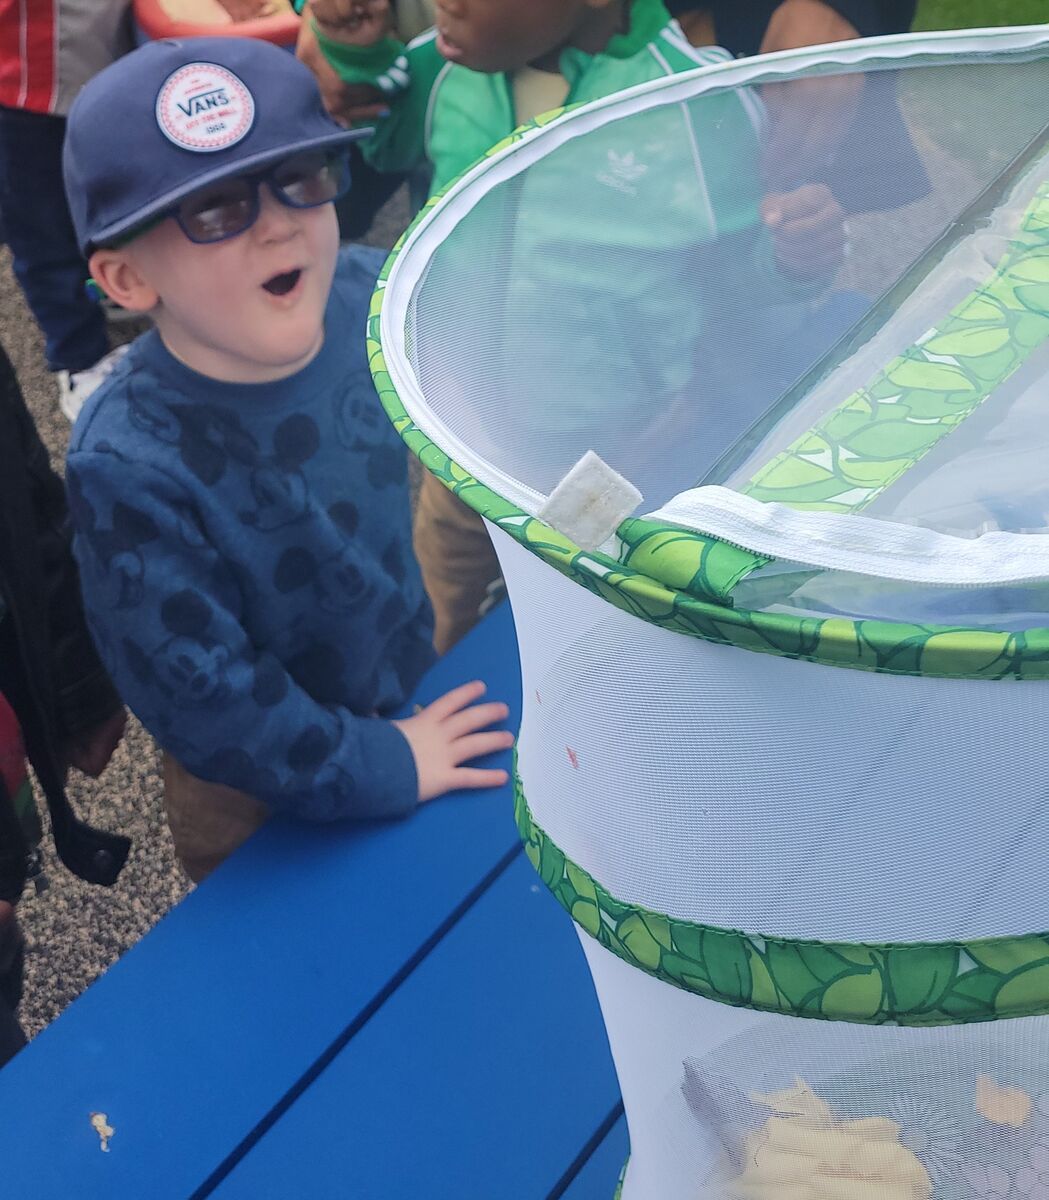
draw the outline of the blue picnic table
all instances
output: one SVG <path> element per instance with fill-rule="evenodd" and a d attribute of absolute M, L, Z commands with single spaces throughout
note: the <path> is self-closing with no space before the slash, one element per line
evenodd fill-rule
<path fill-rule="evenodd" d="M 524 858 L 514 827 L 509 789 L 447 796 L 399 823 L 326 827 L 274 819 L 177 907 L 0 1073 L 0 1200 L 299 1200 L 610 1200 L 628 1147 L 618 1088 L 593 988 L 573 926 Z M 519 719 L 520 682 L 511 613 L 503 604 L 428 674 L 415 699 L 423 704 L 459 682 L 481 676 Z M 101 1111 L 115 1131 L 105 1153 L 89 1117 Z"/>

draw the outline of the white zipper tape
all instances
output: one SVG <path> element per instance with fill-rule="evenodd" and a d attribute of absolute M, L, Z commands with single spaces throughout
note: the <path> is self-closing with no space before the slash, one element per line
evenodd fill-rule
<path fill-rule="evenodd" d="M 718 485 L 685 490 L 644 519 L 692 529 L 765 557 L 812 567 L 916 584 L 965 587 L 1028 583 L 1049 579 L 1049 535 L 993 531 L 974 538 L 962 538 L 921 527 L 850 514 L 799 511 L 782 504 L 762 502 Z"/>

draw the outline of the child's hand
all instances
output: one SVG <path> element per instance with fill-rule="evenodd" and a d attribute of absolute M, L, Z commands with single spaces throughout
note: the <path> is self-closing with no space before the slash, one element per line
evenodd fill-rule
<path fill-rule="evenodd" d="M 316 79 L 325 108 L 334 119 L 345 126 L 376 120 L 389 112 L 388 101 L 377 88 L 345 83 L 327 60 L 319 45 L 310 20 L 304 19 L 301 23 L 296 46 L 297 57 L 311 70 Z"/>
<path fill-rule="evenodd" d="M 777 262 L 781 269 L 798 278 L 809 279 L 830 275 L 839 267 L 844 256 L 845 242 L 844 212 L 826 184 L 808 184 L 790 192 L 766 195 L 761 205 L 761 218 L 772 234 Z"/>
<path fill-rule="evenodd" d="M 382 40 L 390 30 L 392 23 L 389 0 L 311 0 L 309 9 L 313 19 L 322 32 L 330 38 L 350 45 L 371 46 Z"/>
<path fill-rule="evenodd" d="M 433 702 L 413 717 L 394 721 L 408 742 L 415 760 L 419 784 L 419 800 L 423 803 L 454 789 L 498 787 L 506 783 L 508 776 L 506 770 L 471 768 L 460 765 L 477 757 L 510 747 L 514 740 L 512 733 L 488 729 L 492 724 L 506 719 L 509 710 L 504 703 L 476 704 L 486 691 L 484 682 L 476 681 L 457 687 Z"/>

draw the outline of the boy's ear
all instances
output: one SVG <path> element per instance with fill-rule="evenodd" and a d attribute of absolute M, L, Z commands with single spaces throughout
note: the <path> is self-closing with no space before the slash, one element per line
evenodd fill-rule
<path fill-rule="evenodd" d="M 142 274 L 133 256 L 124 248 L 96 250 L 87 261 L 92 276 L 108 297 L 127 310 L 143 312 L 152 310 L 159 301 L 159 295 Z"/>

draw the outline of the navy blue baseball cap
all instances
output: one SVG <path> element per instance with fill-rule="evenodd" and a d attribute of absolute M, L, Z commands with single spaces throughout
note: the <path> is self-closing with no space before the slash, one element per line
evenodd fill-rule
<path fill-rule="evenodd" d="M 78 242 L 84 255 L 117 242 L 172 209 L 185 195 L 223 178 L 263 168 L 301 150 L 337 148 L 368 135 L 369 129 L 344 130 L 325 111 L 314 76 L 293 54 L 264 41 L 246 37 L 213 37 L 155 41 L 145 44 L 103 70 L 83 87 L 68 115 L 63 160 L 65 186 Z"/>

